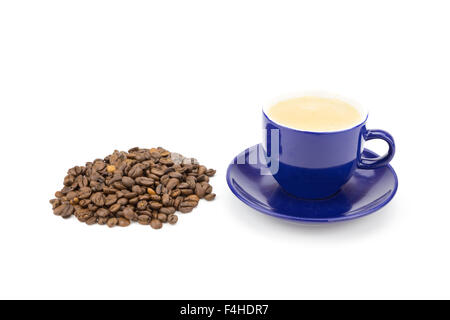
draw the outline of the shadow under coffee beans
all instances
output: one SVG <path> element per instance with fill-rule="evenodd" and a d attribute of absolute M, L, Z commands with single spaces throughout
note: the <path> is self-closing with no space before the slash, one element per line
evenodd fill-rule
<path fill-rule="evenodd" d="M 212 200 L 216 198 L 208 179 L 215 174 L 215 170 L 201 165 L 193 158 L 186 158 L 177 153 L 172 153 L 162 148 L 143 149 L 135 147 L 126 152 L 117 151 L 103 159 L 97 159 L 82 166 L 76 166 L 68 170 L 67 175 L 64 179 L 64 187 L 55 193 L 55 199 L 50 200 L 55 215 L 68 218 L 73 215 L 81 222 L 91 225 L 96 223 L 113 227 L 117 225 L 124 227 L 135 221 L 143 225 L 149 225 L 155 229 L 160 229 L 164 223 L 175 224 L 179 220 L 175 212 L 189 213 L 197 206 L 200 199 Z"/>

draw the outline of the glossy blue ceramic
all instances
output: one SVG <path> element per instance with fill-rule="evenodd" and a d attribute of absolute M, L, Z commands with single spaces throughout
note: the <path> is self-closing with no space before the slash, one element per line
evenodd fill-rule
<path fill-rule="evenodd" d="M 347 183 L 343 185 L 337 193 L 327 199 L 319 200 L 307 200 L 298 198 L 286 193 L 271 175 L 261 175 L 261 170 L 265 169 L 267 164 L 260 161 L 255 162 L 250 159 L 263 159 L 255 153 L 264 152 L 253 146 L 238 155 L 229 166 L 227 172 L 227 182 L 232 192 L 242 201 L 249 206 L 263 213 L 276 217 L 306 223 L 320 223 L 344 221 L 361 217 L 369 214 L 385 206 L 395 195 L 398 185 L 396 173 L 391 166 L 387 165 L 372 169 L 365 169 L 357 168 Z M 376 161 L 379 157 L 374 153 L 366 149 L 361 155 L 368 161 Z"/>
<path fill-rule="evenodd" d="M 332 196 L 351 178 L 357 168 L 370 170 L 387 165 L 394 155 L 395 151 L 394 140 L 390 134 L 381 130 L 366 130 L 367 115 L 364 115 L 364 121 L 354 127 L 340 131 L 324 132 L 314 132 L 304 131 L 284 126 L 274 122 L 263 112 L 264 140 L 263 144 L 270 167 L 274 170 L 273 176 L 283 189 L 294 196 L 306 199 L 322 199 Z M 386 155 L 374 158 L 365 157 L 362 153 L 364 140 L 381 139 L 387 142 L 389 149 Z"/>

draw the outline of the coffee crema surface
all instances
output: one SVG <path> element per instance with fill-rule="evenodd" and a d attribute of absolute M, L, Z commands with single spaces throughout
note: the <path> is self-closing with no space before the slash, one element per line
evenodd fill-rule
<path fill-rule="evenodd" d="M 299 130 L 323 132 L 341 130 L 353 127 L 362 122 L 362 117 L 359 111 L 351 105 L 338 99 L 332 98 L 327 98 L 311 96 L 305 96 L 285 100 L 277 103 L 270 107 L 267 113 L 270 119 L 280 124 Z"/>

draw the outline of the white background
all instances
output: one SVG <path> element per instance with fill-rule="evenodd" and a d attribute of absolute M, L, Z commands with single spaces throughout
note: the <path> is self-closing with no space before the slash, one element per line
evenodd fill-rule
<path fill-rule="evenodd" d="M 295 298 L 450 298 L 450 240 L 448 119 L 449 113 L 450 60 L 448 1 L 152 1 L 2 1 L 0 5 L 0 176 L 0 298 Z M 352 98 L 371 110 L 368 127 L 388 130 L 396 138 L 397 152 L 392 164 L 399 176 L 398 194 L 386 208 L 360 220 L 321 227 L 307 227 L 284 222 L 258 213 L 237 200 L 228 189 L 225 179 L 226 166 L 237 153 L 261 140 L 261 103 L 281 94 L 307 90 L 325 90 Z M 53 215 L 48 201 L 60 187 L 67 169 L 109 154 L 115 149 L 124 150 L 136 146 L 146 147 L 161 146 L 198 159 L 202 163 L 218 170 L 212 182 L 218 197 L 213 203 L 204 201 L 190 214 L 180 216 L 179 223 L 158 231 L 137 224 L 127 228 L 89 227 L 74 220 L 64 220 Z M 383 153 L 385 145 L 369 142 L 368 147 Z"/>

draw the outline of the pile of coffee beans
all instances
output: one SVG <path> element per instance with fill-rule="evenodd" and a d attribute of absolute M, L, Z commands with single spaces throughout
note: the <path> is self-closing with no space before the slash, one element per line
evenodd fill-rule
<path fill-rule="evenodd" d="M 103 159 L 97 159 L 82 166 L 76 166 L 68 170 L 67 175 L 64 179 L 64 187 L 55 193 L 55 199 L 50 200 L 55 215 L 68 218 L 73 215 L 80 221 L 89 225 L 98 224 L 113 227 L 117 225 L 123 227 L 128 226 L 132 222 L 137 222 L 143 225 L 149 225 L 155 229 L 160 229 L 164 223 L 175 224 L 179 220 L 175 212 L 189 213 L 197 206 L 200 199 L 212 200 L 216 197 L 208 180 L 216 171 L 199 164 L 194 158 L 186 158 L 177 153 L 172 153 L 162 148 L 143 149 L 135 147 L 126 152 L 116 151 Z"/>

